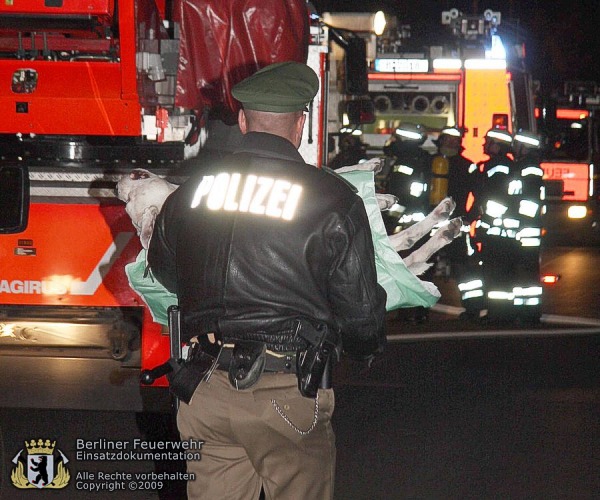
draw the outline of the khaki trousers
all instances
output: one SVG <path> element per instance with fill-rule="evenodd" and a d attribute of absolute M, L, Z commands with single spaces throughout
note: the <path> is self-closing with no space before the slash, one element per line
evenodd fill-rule
<path fill-rule="evenodd" d="M 313 500 L 332 499 L 335 469 L 335 439 L 331 424 L 334 402 L 333 390 L 319 390 L 316 409 L 315 400 L 302 397 L 297 387 L 296 374 L 264 373 L 256 384 L 249 389 L 238 391 L 231 386 L 226 371 L 215 370 L 208 382 L 202 382 L 198 387 L 190 404 L 181 403 L 178 414 L 178 427 L 182 440 L 203 440 L 201 461 L 187 461 L 187 470 L 196 476 L 187 486 L 189 499 L 226 499 L 237 500 L 258 498 L 262 485 L 267 499 L 286 500 L 309 499 Z"/>

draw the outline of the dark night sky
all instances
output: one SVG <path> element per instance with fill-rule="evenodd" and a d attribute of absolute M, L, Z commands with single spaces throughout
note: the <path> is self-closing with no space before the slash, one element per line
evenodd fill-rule
<path fill-rule="evenodd" d="M 441 12 L 455 7 L 467 14 L 480 13 L 489 8 L 502 13 L 501 35 L 503 29 L 512 34 L 518 33 L 525 44 L 527 52 L 526 63 L 534 79 L 539 80 L 546 91 L 561 86 L 565 80 L 594 80 L 600 83 L 600 2 L 596 0 L 509 0 L 505 1 L 427 0 L 313 0 L 313 4 L 319 13 L 330 11 L 362 12 L 382 10 L 387 14 L 396 15 L 402 24 L 411 24 L 414 33 L 425 33 L 430 29 L 443 28 L 440 22 Z"/>

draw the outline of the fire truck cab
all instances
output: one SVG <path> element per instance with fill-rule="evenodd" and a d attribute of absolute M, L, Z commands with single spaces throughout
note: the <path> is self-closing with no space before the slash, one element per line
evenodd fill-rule
<path fill-rule="evenodd" d="M 600 205 L 598 165 L 600 160 L 600 89 L 595 82 L 565 82 L 562 96 L 551 98 L 539 98 L 535 111 L 538 122 L 538 130 L 543 134 L 545 141 L 541 165 L 544 170 L 544 176 L 546 191 L 546 212 L 544 219 L 547 240 L 558 244 L 579 245 L 598 244 L 600 240 Z"/>

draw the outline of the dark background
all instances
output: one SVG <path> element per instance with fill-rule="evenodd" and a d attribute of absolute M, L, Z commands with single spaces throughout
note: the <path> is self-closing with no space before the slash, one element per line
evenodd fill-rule
<path fill-rule="evenodd" d="M 386 15 L 396 15 L 401 24 L 411 24 L 413 39 L 425 39 L 431 34 L 444 28 L 440 21 L 442 11 L 457 8 L 466 15 L 481 14 L 487 9 L 502 12 L 500 31 L 501 36 L 518 38 L 526 44 L 526 64 L 534 79 L 539 81 L 544 93 L 550 93 L 561 88 L 564 81 L 571 80 L 600 81 L 600 3 L 596 0 L 513 0 L 503 1 L 457 0 L 363 0 L 312 0 L 317 12 L 374 12 L 382 9 Z"/>

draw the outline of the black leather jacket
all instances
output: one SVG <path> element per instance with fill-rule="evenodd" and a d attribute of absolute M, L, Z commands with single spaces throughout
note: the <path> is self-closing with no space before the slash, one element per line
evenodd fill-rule
<path fill-rule="evenodd" d="M 265 341 L 270 349 L 282 351 L 305 347 L 304 343 L 293 336 L 294 320 L 303 318 L 316 324 L 326 324 L 334 332 L 339 332 L 344 349 L 351 355 L 366 356 L 382 349 L 384 342 L 385 291 L 377 284 L 373 244 L 368 220 L 362 200 L 345 181 L 333 173 L 305 164 L 298 152 L 289 141 L 271 134 L 252 132 L 246 135 L 236 152 L 193 176 L 167 199 L 157 219 L 147 258 L 154 276 L 168 289 L 177 294 L 182 312 L 184 338 L 218 329 L 226 340 L 249 339 Z"/>

